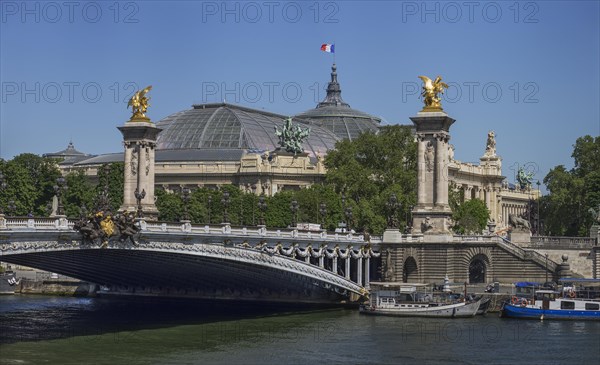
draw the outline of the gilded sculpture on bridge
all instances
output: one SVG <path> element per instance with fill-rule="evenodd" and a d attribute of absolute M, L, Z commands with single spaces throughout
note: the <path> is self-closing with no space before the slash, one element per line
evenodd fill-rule
<path fill-rule="evenodd" d="M 441 103 L 441 99 L 439 95 L 444 93 L 444 89 L 448 88 L 447 84 L 441 81 L 442 80 L 441 76 L 437 76 L 435 80 L 432 80 L 426 76 L 417 76 L 423 81 L 422 94 L 423 100 L 425 105 L 422 111 L 426 112 L 427 111 L 433 112 L 436 111 L 442 111 Z"/>
<path fill-rule="evenodd" d="M 149 120 L 145 114 L 150 104 L 149 103 L 150 98 L 145 95 L 152 89 L 151 85 L 142 90 L 138 90 L 130 99 L 127 106 L 132 108 L 132 115 L 130 120 Z"/>
<path fill-rule="evenodd" d="M 109 212 L 100 211 L 94 214 L 82 218 L 74 225 L 73 229 L 81 233 L 84 242 L 88 241 L 94 243 L 100 241 L 100 248 L 106 248 L 112 238 L 117 238 L 122 242 L 129 240 L 134 246 L 138 245 L 134 237 L 140 230 L 135 221 L 135 216 L 133 212 L 127 212 L 119 213 L 114 216 Z"/>

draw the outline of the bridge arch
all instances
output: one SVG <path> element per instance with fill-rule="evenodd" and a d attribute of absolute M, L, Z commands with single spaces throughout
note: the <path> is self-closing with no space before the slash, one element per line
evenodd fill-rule
<path fill-rule="evenodd" d="M 474 247 L 467 250 L 463 264 L 467 279 L 470 284 L 491 282 L 493 279 L 493 267 L 491 257 L 491 250 L 487 247 Z"/>
<path fill-rule="evenodd" d="M 408 256 L 403 263 L 402 280 L 404 283 L 413 282 L 418 282 L 419 278 L 418 266 L 417 262 L 413 256 Z"/>

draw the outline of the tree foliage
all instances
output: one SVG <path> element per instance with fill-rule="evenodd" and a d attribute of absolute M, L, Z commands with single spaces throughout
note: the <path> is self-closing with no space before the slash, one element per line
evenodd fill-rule
<path fill-rule="evenodd" d="M 453 219 L 455 223 L 453 230 L 460 234 L 481 234 L 486 227 L 490 217 L 490 214 L 484 201 L 477 199 L 471 199 L 458 204 L 453 213 Z"/>
<path fill-rule="evenodd" d="M 555 166 L 545 177 L 543 181 L 549 191 L 548 195 L 542 197 L 540 205 L 540 214 L 544 224 L 544 234 L 563 236 L 585 236 L 589 235 L 589 229 L 593 222 L 593 216 L 588 212 L 590 208 L 598 209 L 600 205 L 600 136 L 594 137 L 587 135 L 577 139 L 573 151 L 574 166 L 570 171 L 562 165 Z"/>
<path fill-rule="evenodd" d="M 365 133 L 353 140 L 344 140 L 337 143 L 335 150 L 329 152 L 324 162 L 327 168 L 327 182 L 335 187 L 336 192 L 340 193 L 344 192 L 348 198 L 348 203 L 354 207 L 355 222 L 357 230 L 367 229 L 372 232 L 381 233 L 386 227 L 386 205 L 392 193 L 396 195 L 400 204 L 399 219 L 401 226 L 407 224 L 409 209 L 416 204 L 416 145 L 412 131 L 408 126 L 383 126 L 379 134 Z"/>
<path fill-rule="evenodd" d="M 54 185 L 56 185 L 56 179 L 61 175 L 55 160 L 38 156 L 38 155 L 26 153 L 19 155 L 8 161 L 0 160 L 0 171 L 2 171 L 7 186 L 0 195 L 0 203 L 4 210 L 8 210 L 9 203 L 13 202 L 15 207 L 14 214 L 23 216 L 30 214 L 42 216 L 46 214 L 48 204 L 54 195 Z"/>
<path fill-rule="evenodd" d="M 62 176 L 56 160 L 28 153 L 19 155 L 8 161 L 0 160 L 0 170 L 3 174 L 7 188 L 0 192 L 0 205 L 5 212 L 19 216 L 24 216 L 30 214 L 37 216 L 48 216 L 51 212 L 53 200 L 56 193 L 54 188 L 57 184 L 57 179 Z M 62 194 L 62 201 L 65 213 L 69 217 L 79 216 L 83 207 L 89 211 L 93 209 L 99 193 L 103 190 L 105 184 L 108 184 L 110 202 L 112 211 L 118 210 L 123 200 L 123 163 L 113 163 L 99 169 L 98 178 L 98 184 L 92 183 L 89 177 L 82 171 L 74 171 L 65 175 L 66 187 Z M 11 202 L 15 205 L 14 212 L 8 209 Z"/>

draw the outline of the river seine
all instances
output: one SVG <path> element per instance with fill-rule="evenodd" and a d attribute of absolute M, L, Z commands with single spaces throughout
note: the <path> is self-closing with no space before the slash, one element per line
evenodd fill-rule
<path fill-rule="evenodd" d="M 469 319 L 430 319 L 359 316 L 357 309 L 306 310 L 259 306 L 155 300 L 53 297 L 16 295 L 0 297 L 0 364 L 7 364 L 248 364 L 572 364 L 576 365 L 597 364 L 600 358 L 600 322 L 558 321 L 536 321 L 501 319 L 494 313 Z"/>

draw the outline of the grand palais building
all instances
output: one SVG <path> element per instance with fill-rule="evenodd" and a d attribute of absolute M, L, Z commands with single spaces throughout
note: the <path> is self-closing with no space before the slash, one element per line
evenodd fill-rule
<path fill-rule="evenodd" d="M 280 127 L 287 116 L 227 103 L 215 103 L 194 105 L 189 109 L 174 113 L 157 122 L 156 126 L 162 129 L 157 141 L 155 163 L 155 185 L 170 190 L 178 190 L 182 187 L 217 187 L 227 184 L 237 185 L 243 190 L 257 194 L 273 195 L 282 190 L 303 188 L 324 181 L 326 172 L 323 160 L 328 151 L 334 149 L 336 142 L 343 139 L 353 139 L 365 132 L 377 132 L 381 124 L 380 118 L 352 108 L 341 97 L 341 89 L 337 79 L 337 71 L 334 63 L 325 99 L 314 108 L 294 116 L 292 121 L 310 127 L 311 131 L 303 146 L 307 155 L 296 158 L 279 158 L 270 153 L 278 147 L 278 138 L 274 132 L 276 127 Z M 529 200 L 539 197 L 539 191 L 528 189 L 522 190 L 507 182 L 501 171 L 501 158 L 495 154 L 495 148 L 484 152 L 479 164 L 464 163 L 453 159 L 453 149 L 449 154 L 450 159 L 449 170 L 450 180 L 465 191 L 465 199 L 479 198 L 485 202 L 493 219 L 500 229 L 508 224 L 508 214 L 523 212 Z M 66 150 L 44 155 L 48 157 L 61 158 L 60 167 L 63 173 L 76 170 L 82 170 L 93 179 L 97 176 L 98 170 L 104 163 L 124 162 L 124 152 L 91 156 L 78 151 L 71 142 Z"/>

